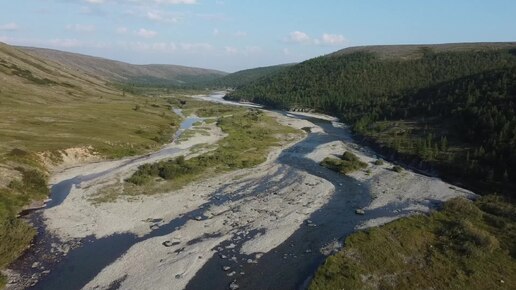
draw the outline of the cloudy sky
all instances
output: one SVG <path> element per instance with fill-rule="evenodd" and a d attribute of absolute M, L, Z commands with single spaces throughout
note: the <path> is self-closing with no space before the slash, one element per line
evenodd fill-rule
<path fill-rule="evenodd" d="M 425 1 L 401 0 L 162 0 L 0 0 L 0 41 L 11 44 L 52 48 L 98 56 L 139 64 L 156 63 L 176 64 L 217 69 L 230 72 L 247 68 L 300 61 L 350 46 L 378 44 L 432 43 L 486 41 L 516 41 L 516 1 L 510 0 L 431 0 Z"/>

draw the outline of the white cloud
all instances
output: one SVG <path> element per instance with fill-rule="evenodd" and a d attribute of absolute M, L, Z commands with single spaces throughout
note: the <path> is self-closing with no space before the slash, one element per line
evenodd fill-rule
<path fill-rule="evenodd" d="M 213 47 L 211 44 L 207 43 L 181 43 L 180 46 L 182 50 L 186 51 L 191 52 L 208 51 L 213 49 Z"/>
<path fill-rule="evenodd" d="M 172 5 L 181 4 L 186 4 L 190 5 L 193 4 L 197 4 L 197 0 L 155 0 L 153 1 L 159 4 L 174 4 Z"/>
<path fill-rule="evenodd" d="M 121 34 L 126 34 L 128 33 L 128 29 L 125 27 L 119 27 L 115 29 L 116 33 Z"/>
<path fill-rule="evenodd" d="M 236 37 L 245 37 L 247 36 L 247 32 L 241 31 L 237 31 L 235 34 Z"/>
<path fill-rule="evenodd" d="M 330 45 L 338 45 L 342 44 L 346 42 L 346 40 L 344 37 L 344 36 L 337 34 L 330 34 L 324 33 L 321 39 L 322 43 Z"/>
<path fill-rule="evenodd" d="M 149 30 L 142 28 L 138 29 L 140 30 L 135 31 L 136 35 L 141 36 L 139 37 L 150 38 L 155 37 L 158 33 L 155 31 Z"/>
<path fill-rule="evenodd" d="M 288 42 L 299 43 L 310 43 L 311 41 L 311 39 L 308 34 L 305 33 L 300 31 L 294 31 L 290 33 L 288 38 L 287 40 Z"/>
<path fill-rule="evenodd" d="M 11 23 L 7 23 L 2 25 L 0 25 L 0 30 L 3 31 L 15 31 L 19 29 L 19 27 L 16 23 L 12 22 Z"/>
<path fill-rule="evenodd" d="M 56 47 L 71 48 L 76 47 L 80 47 L 84 45 L 82 42 L 76 39 L 53 39 L 48 42 L 49 44 L 50 45 Z"/>
<path fill-rule="evenodd" d="M 229 46 L 226 46 L 225 49 L 226 53 L 231 54 L 237 54 L 239 52 L 237 48 Z"/>
<path fill-rule="evenodd" d="M 197 0 L 126 0 L 126 2 L 138 3 L 145 4 L 151 4 L 148 2 L 156 3 L 154 4 L 176 5 L 181 5 L 179 4 L 188 5 L 198 4 Z M 118 2 L 122 2 L 122 0 L 117 0 Z M 105 0 L 99 0 L 102 1 L 107 1 Z M 99 1 L 97 0 L 92 0 L 95 1 Z"/>
<path fill-rule="evenodd" d="M 198 4 L 197 0 L 82 0 L 85 2 L 89 4 L 103 4 L 109 2 L 123 3 L 124 2 L 132 3 L 149 4 L 149 2 L 152 2 L 156 4 L 167 4 L 174 5 L 183 4 L 187 5 Z"/>
<path fill-rule="evenodd" d="M 144 43 L 146 42 L 131 42 L 127 43 L 123 42 L 125 43 L 119 43 L 119 45 L 125 49 L 137 51 L 142 52 L 146 51 L 151 52 L 168 53 L 172 53 L 176 51 L 177 47 L 175 43 L 171 42 L 168 43 L 164 42 Z"/>
<path fill-rule="evenodd" d="M 214 28 L 212 33 L 214 37 L 215 36 L 218 36 L 220 33 L 219 29 L 215 28 Z"/>
<path fill-rule="evenodd" d="M 92 4 L 101 4 L 105 3 L 105 0 L 83 0 L 86 2 Z"/>
<path fill-rule="evenodd" d="M 287 48 L 283 48 L 283 50 L 282 50 L 284 55 L 290 55 L 291 53 L 289 49 Z"/>
<path fill-rule="evenodd" d="M 66 28 L 67 30 L 71 30 L 77 32 L 94 32 L 96 29 L 97 28 L 93 25 L 87 25 L 75 24 L 73 25 L 67 25 Z"/>
<path fill-rule="evenodd" d="M 174 15 L 169 13 L 165 13 L 157 11 L 149 11 L 146 13 L 146 17 L 150 20 L 160 22 L 176 23 L 179 22 L 179 18 L 178 17 Z"/>
<path fill-rule="evenodd" d="M 303 44 L 322 45 L 341 45 L 347 42 L 346 38 L 342 35 L 338 34 L 323 33 L 321 37 L 317 38 L 311 38 L 307 33 L 299 31 L 292 31 L 289 35 L 285 40 L 286 42 L 293 43 Z"/>

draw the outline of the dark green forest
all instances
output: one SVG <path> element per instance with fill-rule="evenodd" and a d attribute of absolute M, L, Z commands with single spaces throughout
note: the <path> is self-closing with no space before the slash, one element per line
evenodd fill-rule
<path fill-rule="evenodd" d="M 422 47 L 409 57 L 384 58 L 373 52 L 362 51 L 319 57 L 285 69 L 256 81 L 240 86 L 226 97 L 232 100 L 247 100 L 282 109 L 299 110 L 313 110 L 334 115 L 352 126 L 356 133 L 384 152 L 417 168 L 437 169 L 442 177 L 462 184 L 481 193 L 502 193 L 514 197 L 516 179 L 516 48 L 438 51 L 428 47 Z"/>

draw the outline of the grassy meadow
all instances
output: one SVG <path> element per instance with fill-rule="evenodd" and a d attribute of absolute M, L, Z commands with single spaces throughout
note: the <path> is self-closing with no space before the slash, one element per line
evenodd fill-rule
<path fill-rule="evenodd" d="M 181 119 L 171 111 L 171 105 L 166 98 L 135 95 L 108 84 L 102 79 L 41 59 L 0 43 L 0 124 L 0 268 L 4 268 L 27 248 L 35 232 L 30 226 L 16 217 L 20 210 L 31 202 L 47 198 L 49 193 L 47 183 L 48 171 L 37 154 L 45 152 L 56 162 L 60 161 L 61 155 L 58 151 L 70 148 L 87 147 L 104 158 L 117 158 L 141 153 L 155 149 L 168 141 L 179 125 Z"/>

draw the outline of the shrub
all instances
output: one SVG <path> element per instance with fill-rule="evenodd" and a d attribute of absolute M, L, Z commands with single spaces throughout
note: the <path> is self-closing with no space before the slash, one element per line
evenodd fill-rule
<path fill-rule="evenodd" d="M 321 163 L 321 165 L 330 169 L 338 172 L 342 174 L 347 174 L 360 169 L 366 168 L 367 164 L 361 161 L 357 156 L 347 150 L 341 157 L 340 159 L 332 158 L 328 157 L 324 159 Z"/>
<path fill-rule="evenodd" d="M 384 165 L 384 161 L 381 159 L 376 159 L 378 160 L 374 161 L 374 164 L 378 166 Z"/>
<path fill-rule="evenodd" d="M 396 166 L 393 166 L 392 170 L 398 173 L 400 173 L 404 170 L 403 169 L 401 166 L 397 165 L 394 165 Z"/>

